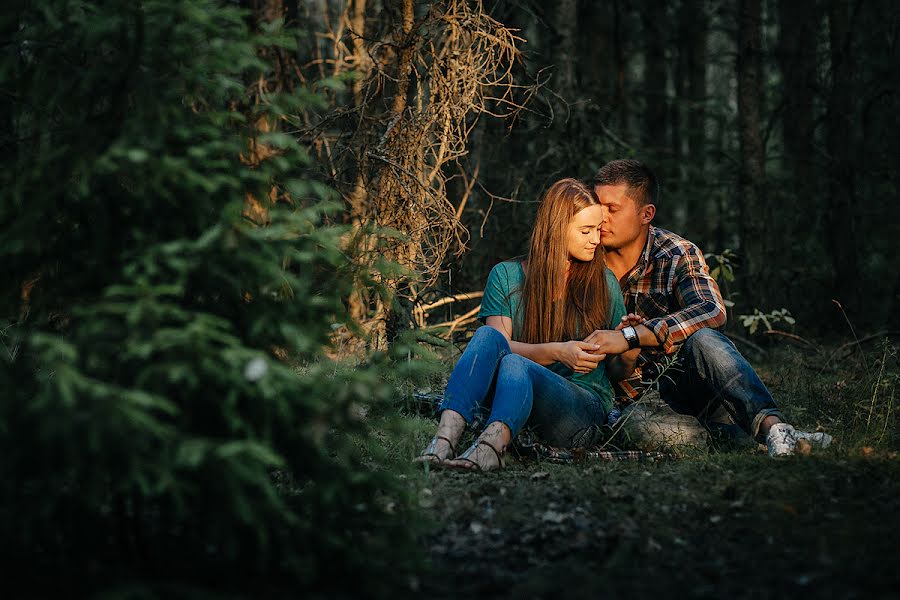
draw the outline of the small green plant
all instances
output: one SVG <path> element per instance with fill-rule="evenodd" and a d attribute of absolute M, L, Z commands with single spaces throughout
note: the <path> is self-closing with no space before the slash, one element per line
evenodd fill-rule
<path fill-rule="evenodd" d="M 745 315 L 739 315 L 742 325 L 747 328 L 750 334 L 756 333 L 761 324 L 764 328 L 764 331 L 770 331 L 774 329 L 773 324 L 784 323 L 793 326 L 796 320 L 791 316 L 789 309 L 781 308 L 772 311 L 768 313 L 764 313 L 758 309 L 754 309 L 754 314 Z"/>
<path fill-rule="evenodd" d="M 717 282 L 723 294 L 723 301 L 726 307 L 731 308 L 736 304 L 730 298 L 730 284 L 735 281 L 734 268 L 734 261 L 736 254 L 730 249 L 725 248 L 720 254 L 711 253 L 706 255 L 707 260 L 716 265 L 711 268 L 710 274 Z"/>
<path fill-rule="evenodd" d="M 886 337 L 882 345 L 881 357 L 876 362 L 879 370 L 870 385 L 871 393 L 860 408 L 858 415 L 859 419 L 865 418 L 865 433 L 867 442 L 872 446 L 884 446 L 886 438 L 889 443 L 896 434 L 897 409 L 893 406 L 900 374 L 897 370 L 897 350 Z"/>

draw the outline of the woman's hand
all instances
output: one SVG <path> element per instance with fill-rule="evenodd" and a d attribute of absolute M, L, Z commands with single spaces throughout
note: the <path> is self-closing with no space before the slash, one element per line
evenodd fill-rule
<path fill-rule="evenodd" d="M 606 354 L 597 354 L 593 353 L 601 347 L 599 345 L 582 341 L 575 340 L 560 343 L 556 355 L 556 360 L 562 363 L 576 373 L 588 373 L 594 370 L 600 362 L 605 359 Z"/>

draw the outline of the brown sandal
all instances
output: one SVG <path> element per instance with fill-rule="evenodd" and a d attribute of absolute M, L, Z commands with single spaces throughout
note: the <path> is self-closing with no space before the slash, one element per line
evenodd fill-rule
<path fill-rule="evenodd" d="M 473 467 L 463 467 L 458 465 L 444 464 L 447 468 L 457 470 L 485 472 L 504 468 L 504 464 L 502 458 L 502 452 L 497 450 L 493 445 L 486 441 L 482 440 L 478 440 L 473 444 L 461 455 L 453 460 L 464 461 L 473 465 Z M 470 457 L 477 451 L 478 447 L 483 445 L 486 446 L 494 453 L 497 458 L 498 463 L 496 467 L 484 468 L 477 462 Z"/>
<path fill-rule="evenodd" d="M 432 438 L 430 443 L 422 453 L 414 459 L 414 462 L 419 462 L 433 464 L 439 464 L 444 462 L 455 454 L 455 448 L 451 440 L 443 436 L 437 435 Z M 446 441 L 450 449 L 450 455 L 445 458 L 441 458 L 436 452 L 438 441 Z"/>

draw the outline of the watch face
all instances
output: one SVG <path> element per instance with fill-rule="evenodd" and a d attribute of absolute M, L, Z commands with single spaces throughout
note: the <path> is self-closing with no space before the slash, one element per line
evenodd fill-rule
<path fill-rule="evenodd" d="M 628 343 L 629 349 L 634 349 L 639 345 L 639 341 L 635 328 L 630 326 L 622 329 L 622 332 L 625 338 Z"/>

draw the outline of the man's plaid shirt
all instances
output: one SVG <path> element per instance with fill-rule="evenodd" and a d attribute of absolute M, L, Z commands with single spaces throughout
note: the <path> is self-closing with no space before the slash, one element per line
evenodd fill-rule
<path fill-rule="evenodd" d="M 634 375 L 618 384 L 626 398 L 634 398 L 654 381 L 684 341 L 695 332 L 704 327 L 719 328 L 726 323 L 726 309 L 717 284 L 709 274 L 709 269 L 697 246 L 672 232 L 651 226 L 646 246 L 636 266 L 619 281 L 628 313 L 635 313 L 648 320 L 643 324 L 652 330 L 661 344 L 659 349 L 642 349 Z"/>

